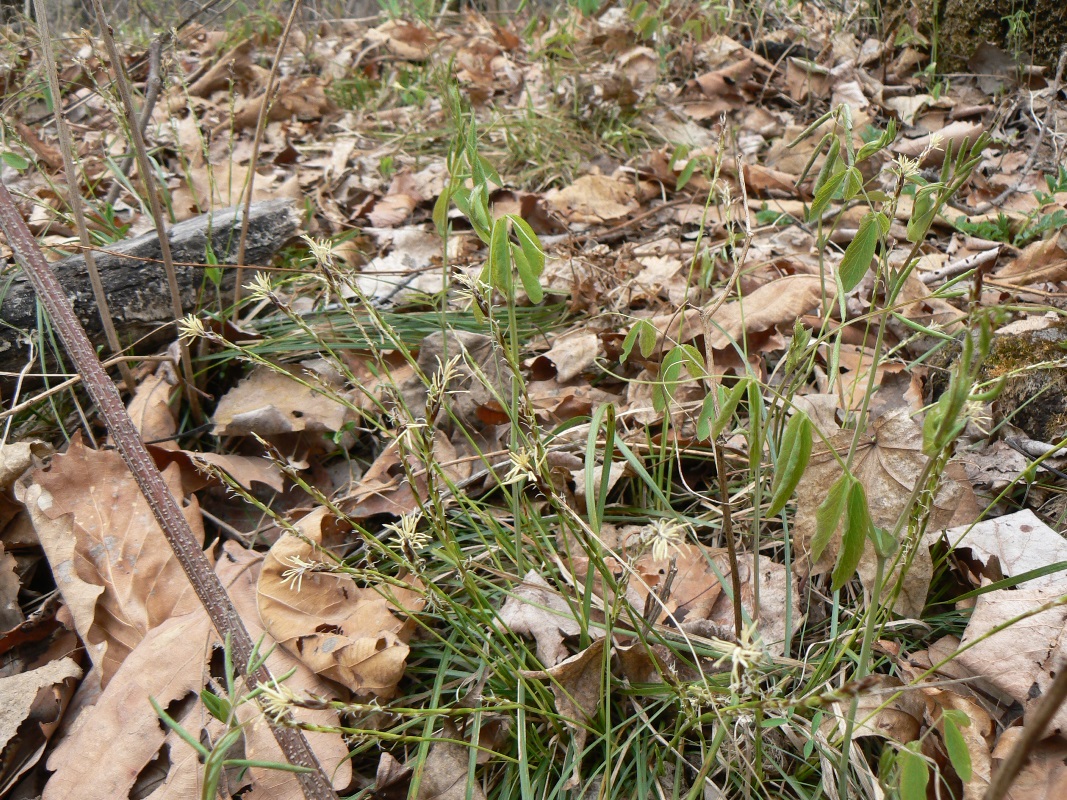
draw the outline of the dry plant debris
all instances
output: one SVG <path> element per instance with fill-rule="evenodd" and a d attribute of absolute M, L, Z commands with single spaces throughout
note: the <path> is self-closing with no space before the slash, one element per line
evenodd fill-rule
<path fill-rule="evenodd" d="M 25 333 L 25 374 L 0 379 L 7 413 L 0 453 L 0 797 L 284 797 L 302 796 L 265 721 L 302 728 L 340 796 L 439 800 L 523 797 L 983 797 L 1067 663 L 1067 554 L 1063 297 L 1067 296 L 1067 182 L 1063 64 L 1041 67 L 982 43 L 974 75 L 940 75 L 918 16 L 856 20 L 833 5 L 582 3 L 503 16 L 417 3 L 376 20 L 303 20 L 274 64 L 284 20 L 268 9 L 233 18 L 205 13 L 164 36 L 161 75 L 129 27 L 123 66 L 146 101 L 145 130 L 171 223 L 250 201 L 287 199 L 303 210 L 303 235 L 269 264 L 244 264 L 240 303 L 233 305 L 233 265 L 203 253 L 201 299 L 176 329 L 197 357 L 196 387 L 177 368 L 177 346 L 139 364 L 126 391 L 129 413 L 276 680 L 246 694 L 146 502 L 75 381 L 55 386 L 68 361 L 45 326 Z M 109 57 L 93 31 L 69 31 L 57 45 L 66 120 L 76 132 L 77 176 L 64 176 L 34 25 L 0 27 L 0 82 L 4 89 L 0 172 L 42 248 L 56 260 L 78 249 L 68 193 L 85 197 L 90 235 L 101 249 L 154 229 L 119 119 Z M 1018 800 L 1067 794 L 1067 708 L 1059 708 L 1007 796 Z M 0 240 L 4 278 L 19 282 L 8 243 Z"/>

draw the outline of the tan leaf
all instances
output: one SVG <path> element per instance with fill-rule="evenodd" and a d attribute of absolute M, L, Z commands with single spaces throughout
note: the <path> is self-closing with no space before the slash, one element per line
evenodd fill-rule
<path fill-rule="evenodd" d="M 909 497 L 928 459 L 922 452 L 922 429 L 905 408 L 890 412 L 873 423 L 870 434 L 862 434 L 851 472 L 865 487 L 873 523 L 891 532 L 908 508 Z M 817 563 L 810 560 L 810 544 L 816 529 L 816 511 L 841 473 L 841 465 L 824 444 L 817 443 L 797 490 L 798 506 L 794 534 L 798 553 L 796 568 L 800 574 L 829 572 L 833 567 L 840 547 L 840 529 L 836 532 Z M 917 617 L 923 609 L 933 568 L 928 548 L 920 543 L 905 574 L 901 593 L 893 608 L 904 616 Z M 946 475 L 934 500 L 929 526 L 933 530 L 944 528 L 956 521 L 956 514 L 967 515 L 971 504 L 962 502 L 973 495 L 957 465 Z M 860 579 L 869 590 L 876 570 L 873 550 L 868 543 L 859 567 Z M 838 455 L 846 455 L 853 438 L 853 431 L 841 430 L 827 437 Z M 886 586 L 893 586 L 895 574 L 886 578 Z"/>
<path fill-rule="evenodd" d="M 1028 613 L 1061 595 L 1063 588 L 1000 590 L 983 594 L 978 597 L 963 637 L 963 645 L 972 645 L 957 655 L 957 660 L 972 673 L 984 678 L 1019 702 L 1029 711 L 1039 702 L 1067 657 L 1067 609 L 1061 606 L 1044 611 L 1015 623 L 1005 629 L 987 636 L 995 627 L 1016 617 Z M 1067 730 L 1067 706 L 1060 706 L 1049 724 L 1051 729 Z"/>
<path fill-rule="evenodd" d="M 200 702 L 179 702 L 195 700 L 209 672 L 213 652 L 220 644 L 204 611 L 198 607 L 193 612 L 172 618 L 150 631 L 128 657 L 98 699 L 50 756 L 49 768 L 54 770 L 42 797 L 55 800 L 77 796 L 83 800 L 110 800 L 128 796 L 138 776 L 154 758 L 169 766 L 160 786 L 147 796 L 153 800 L 198 797 L 203 767 L 192 748 L 163 726 L 149 703 L 150 697 L 179 716 L 179 721 L 199 739 L 202 730 L 213 730 L 211 719 Z M 254 641 L 263 636 L 255 606 L 255 584 L 262 557 L 229 541 L 216 569 Z M 296 692 L 331 697 L 331 687 L 266 637 L 260 652 L 270 652 L 267 667 L 276 677 L 296 669 L 285 685 Z M 351 780 L 351 766 L 343 740 L 334 733 L 307 733 L 309 742 L 337 787 L 342 789 Z M 285 761 L 255 704 L 242 708 L 246 757 L 274 761 Z M 297 800 L 303 796 L 295 775 L 253 767 L 250 773 L 253 788 L 264 782 L 273 789 L 272 799 Z M 314 725 L 337 725 L 337 714 L 331 711 L 301 711 L 297 717 Z"/>
<path fill-rule="evenodd" d="M 6 632 L 19 625 L 25 620 L 17 597 L 22 587 L 18 572 L 16 558 L 10 553 L 5 551 L 4 545 L 0 541 L 0 632 Z"/>
<path fill-rule="evenodd" d="M 342 403 L 304 385 L 288 375 L 270 368 L 258 367 L 220 399 L 213 416 L 216 434 L 225 435 L 246 435 L 254 433 L 265 436 L 304 431 L 339 431 L 346 421 L 347 409 Z M 314 386 L 316 382 L 304 375 L 301 379 Z"/>
<path fill-rule="evenodd" d="M 964 800 L 981 800 L 985 795 L 990 783 L 992 760 L 990 747 L 996 728 L 994 721 L 980 705 L 954 692 L 930 688 L 922 690 L 929 700 L 942 709 L 958 710 L 964 713 L 970 724 L 957 726 L 970 756 L 972 771 L 971 780 L 964 782 Z M 944 722 L 939 712 L 937 719 L 937 728 L 944 740 Z"/>
<path fill-rule="evenodd" d="M 1058 798 L 1067 797 L 1067 745 L 1062 737 L 1050 737 L 1036 744 L 1029 752 L 1025 763 L 1007 793 L 1006 800 L 1051 800 Z M 1001 762 L 1008 756 L 1017 739 L 1024 732 L 1022 727 L 1013 727 L 1004 731 L 993 752 L 993 758 Z"/>
<path fill-rule="evenodd" d="M 142 380 L 126 408 L 143 441 L 155 443 L 165 449 L 177 449 L 178 445 L 171 439 L 177 431 L 175 419 L 169 405 L 174 386 L 161 371 Z"/>
<path fill-rule="evenodd" d="M 578 377 L 592 366 L 600 352 L 600 338 L 594 333 L 578 332 L 554 338 L 550 349 L 536 358 L 535 362 L 541 362 L 542 359 L 554 368 L 559 383 L 566 383 Z"/>
<path fill-rule="evenodd" d="M 0 678 L 0 750 L 5 751 L 4 779 L 10 779 L 15 746 L 23 750 L 24 759 L 17 766 L 23 770 L 35 764 L 55 727 L 71 693 L 65 689 L 57 691 L 57 685 L 69 681 L 68 687 L 72 689 L 75 681 L 83 676 L 82 670 L 73 658 L 68 657 L 49 662 L 38 668 Z"/>
<path fill-rule="evenodd" d="M 547 667 L 552 668 L 569 657 L 563 638 L 580 635 L 581 628 L 570 605 L 535 571 L 531 570 L 525 577 L 523 582 L 511 594 L 497 614 L 501 623 L 516 633 L 534 638 L 538 660 Z"/>
<path fill-rule="evenodd" d="M 184 614 L 200 606 L 191 586 L 132 475 L 117 452 L 88 450 L 77 436 L 64 454 L 55 457 L 48 469 L 34 471 L 32 483 L 25 489 L 23 499 L 63 596 L 105 686 L 119 666 L 147 632 L 173 616 Z M 178 500 L 195 537 L 203 539 L 202 522 L 195 497 L 183 498 L 178 466 L 171 466 L 162 473 L 168 487 Z"/>
<path fill-rule="evenodd" d="M 709 342 L 717 352 L 732 348 L 732 342 L 741 342 L 743 337 L 773 331 L 779 326 L 792 326 L 797 318 L 822 306 L 824 282 L 816 275 L 797 274 L 773 280 L 737 300 L 728 302 L 716 309 L 709 323 Z M 705 333 L 700 311 L 694 309 L 655 317 L 651 321 L 657 329 L 671 332 L 672 341 L 681 319 L 679 342 L 690 342 Z M 829 287 L 830 294 L 825 301 L 832 302 L 833 288 Z"/>
<path fill-rule="evenodd" d="M 904 744 L 917 740 L 924 720 L 925 702 L 919 690 L 904 687 L 900 680 L 892 676 L 872 675 L 865 683 L 865 689 L 857 696 L 854 737 L 875 737 L 886 738 Z M 843 733 L 851 708 L 851 702 L 834 703 L 835 718 L 828 718 L 824 724 L 824 732 L 836 729 L 839 733 Z M 903 690 L 899 695 L 890 700 L 898 688 Z"/>
<path fill-rule="evenodd" d="M 638 210 L 639 206 L 635 199 L 635 191 L 633 185 L 617 181 L 612 178 L 600 175 L 587 175 L 579 178 L 571 185 L 565 188 L 548 192 L 545 196 L 545 203 L 553 210 L 575 223 L 598 223 L 620 218 Z"/>
<path fill-rule="evenodd" d="M 368 215 L 371 223 L 377 227 L 394 227 L 406 221 L 418 204 L 418 200 L 410 194 L 404 193 L 396 193 L 387 195 L 378 201 Z"/>
<path fill-rule="evenodd" d="M 1004 516 L 946 530 L 942 535 L 953 549 L 969 549 L 973 557 L 984 563 L 990 571 L 987 575 L 993 581 L 1015 576 L 1059 562 L 1067 560 L 1067 543 L 1063 536 L 1042 522 L 1029 508 Z M 1035 589 L 1042 588 L 1066 590 L 1067 579 L 1062 571 L 1018 583 L 1018 589 Z"/>
<path fill-rule="evenodd" d="M 587 727 L 594 719 L 602 697 L 605 639 L 599 639 L 591 644 L 587 649 L 546 670 L 520 672 L 524 677 L 551 681 L 551 686 L 555 700 L 556 709 L 572 732 L 574 752 L 579 753 L 583 751 L 588 735 Z M 573 774 L 565 786 L 572 787 L 580 783 L 580 759 L 576 759 Z"/>
<path fill-rule="evenodd" d="M 918 159 L 925 151 L 921 166 L 926 167 L 939 166 L 944 160 L 946 152 L 950 146 L 954 156 L 965 146 L 972 146 L 984 129 L 983 124 L 964 121 L 957 121 L 949 124 L 935 133 L 913 139 L 903 139 L 893 146 L 893 150 L 899 154 Z M 937 147 L 926 152 L 932 143 L 932 139 L 935 135 L 940 139 Z"/>
<path fill-rule="evenodd" d="M 259 614 L 268 632 L 288 651 L 318 674 L 344 685 L 354 692 L 387 698 L 392 696 L 403 673 L 409 648 L 406 643 L 415 625 L 407 616 L 420 610 L 425 603 L 417 579 L 408 579 L 415 589 L 386 585 L 376 588 L 359 588 L 350 575 L 309 570 L 297 581 L 287 579 L 285 573 L 303 563 L 334 564 L 324 554 L 322 548 L 331 545 L 323 539 L 333 535 L 325 508 L 319 508 L 297 523 L 302 539 L 289 533 L 278 540 L 267 554 L 258 585 Z"/>
<path fill-rule="evenodd" d="M 460 744 L 442 741 L 433 744 L 424 763 L 421 781 L 415 796 L 417 800 L 484 800 L 485 795 L 479 783 L 469 780 L 469 749 Z"/>

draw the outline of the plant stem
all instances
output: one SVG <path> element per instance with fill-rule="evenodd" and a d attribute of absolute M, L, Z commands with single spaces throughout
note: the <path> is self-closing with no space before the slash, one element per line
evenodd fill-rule
<path fill-rule="evenodd" d="M 18 261 L 31 281 L 103 418 L 119 452 L 133 475 L 199 599 L 221 638 L 231 637 L 235 662 L 252 692 L 258 684 L 274 680 L 264 666 L 251 674 L 246 672 L 254 644 L 237 611 L 207 559 L 126 410 L 116 387 L 104 370 L 62 287 L 22 218 L 7 188 L 0 182 L 0 224 Z M 291 764 L 311 767 L 313 771 L 298 776 L 305 795 L 310 800 L 337 800 L 336 793 L 304 736 L 298 730 L 271 725 L 271 729 L 283 753 Z"/>

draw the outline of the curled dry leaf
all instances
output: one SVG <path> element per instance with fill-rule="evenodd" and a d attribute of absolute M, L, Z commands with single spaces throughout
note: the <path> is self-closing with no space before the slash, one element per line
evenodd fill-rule
<path fill-rule="evenodd" d="M 188 493 L 206 485 L 199 463 L 209 464 L 218 467 L 245 488 L 251 490 L 253 482 L 261 483 L 279 492 L 283 489 L 283 477 L 277 466 L 267 459 L 229 454 L 180 450 L 174 439 L 178 429 L 169 404 L 177 381 L 172 365 L 164 363 L 157 372 L 141 382 L 126 409 L 144 441 L 148 443 L 157 465 L 162 469 L 175 461 L 183 468 L 183 485 Z"/>
<path fill-rule="evenodd" d="M 1062 536 L 1043 522 L 1029 508 L 972 525 L 961 526 L 944 531 L 942 535 L 952 549 L 966 549 L 990 570 L 984 576 L 994 581 L 1015 576 L 1053 564 L 1067 560 L 1067 543 Z M 1019 589 L 1035 589 L 1042 588 L 1067 590 L 1067 578 L 1062 571 L 1018 583 Z"/>
<path fill-rule="evenodd" d="M 920 166 L 927 167 L 939 166 L 944 160 L 947 149 L 951 147 L 953 158 L 963 147 L 972 145 L 984 130 L 983 124 L 964 121 L 953 122 L 934 133 L 914 139 L 905 139 L 896 144 L 893 148 L 896 153 L 912 158 L 919 158 L 930 146 L 935 135 L 940 141 L 936 148 L 928 151 Z"/>
<path fill-rule="evenodd" d="M 891 739 L 901 744 L 917 740 L 924 720 L 925 703 L 919 690 L 904 687 L 899 678 L 883 675 L 872 675 L 865 683 L 865 689 L 858 695 L 855 719 L 854 737 L 877 737 Z M 851 710 L 851 701 L 834 703 L 834 717 L 825 719 L 823 732 L 828 734 L 831 730 L 842 735 Z M 891 700 L 898 688 L 904 690 Z"/>
<path fill-rule="evenodd" d="M 984 678 L 1029 710 L 1040 701 L 1053 679 L 1053 675 L 1067 662 L 1067 608 L 1060 606 L 1049 609 L 1015 623 L 1004 629 L 987 636 L 996 627 L 1018 616 L 1026 614 L 1061 596 L 1065 590 L 1061 587 L 994 591 L 979 596 L 963 637 L 963 645 L 971 645 L 956 656 L 959 663 L 974 675 Z M 1060 706 L 1050 723 L 1050 730 L 1067 731 L 1067 707 Z"/>
<path fill-rule="evenodd" d="M 714 311 L 708 325 L 710 346 L 717 351 L 726 350 L 747 336 L 751 347 L 754 337 L 774 332 L 780 326 L 792 326 L 798 318 L 822 306 L 824 285 L 819 276 L 798 274 L 772 280 L 739 299 L 725 303 Z M 690 309 L 682 312 L 658 316 L 650 321 L 659 330 L 669 334 L 669 339 L 659 338 L 669 349 L 676 333 L 679 342 L 687 343 L 705 334 L 704 323 L 700 309 Z M 832 295 L 826 298 L 826 302 L 832 302 Z"/>
<path fill-rule="evenodd" d="M 36 470 L 21 495 L 61 592 L 104 685 L 148 631 L 173 616 L 184 614 L 200 606 L 190 584 L 131 473 L 117 451 L 91 451 L 76 435 L 65 454 L 54 457 L 49 468 Z M 194 497 L 185 498 L 177 465 L 162 472 L 169 489 L 177 497 L 195 537 L 202 542 L 204 534 L 198 505 Z"/>
<path fill-rule="evenodd" d="M 1056 798 L 1067 797 L 1067 744 L 1062 737 L 1051 737 L 1036 744 L 1029 755 L 1019 774 L 1013 782 L 1007 796 L 1007 800 L 1049 800 Z M 1023 729 L 1018 727 L 1005 730 L 992 753 L 994 759 L 1001 761 L 1007 758 Z"/>
<path fill-rule="evenodd" d="M 574 753 L 582 753 L 588 736 L 588 725 L 594 720 L 602 696 L 605 640 L 601 639 L 594 642 L 586 649 L 546 670 L 520 672 L 524 677 L 545 680 L 550 680 L 557 712 L 561 715 L 572 732 Z M 566 786 L 572 788 L 581 783 L 580 758 L 576 758 L 574 771 Z"/>
<path fill-rule="evenodd" d="M 508 598 L 498 614 L 500 623 L 516 633 L 534 638 L 538 658 L 546 667 L 553 668 L 569 656 L 563 638 L 580 635 L 581 629 L 572 608 L 562 596 L 557 592 L 535 571 L 531 570 Z"/>
<path fill-rule="evenodd" d="M 299 382 L 295 378 L 271 368 L 259 367 L 221 398 L 214 414 L 215 432 L 220 435 L 248 435 L 254 433 L 267 436 L 304 431 L 339 431 L 346 421 L 347 409 L 344 404 Z M 301 379 L 313 386 L 316 381 L 305 376 Z"/>
<path fill-rule="evenodd" d="M 36 669 L 0 678 L 0 750 L 4 755 L 3 780 L 0 780 L 0 795 L 5 794 L 23 773 L 36 763 L 56 728 L 74 691 L 76 680 L 82 677 L 82 669 L 72 657 L 50 661 Z"/>
<path fill-rule="evenodd" d="M 602 175 L 587 175 L 577 179 L 573 184 L 563 189 L 554 189 L 545 194 L 545 201 L 548 207 L 573 223 L 589 223 L 594 224 L 618 219 L 639 210 L 639 206 L 635 199 L 635 191 L 633 186 Z"/>
<path fill-rule="evenodd" d="M 49 758 L 49 769 L 54 770 L 42 798 L 57 800 L 76 796 L 82 800 L 110 800 L 131 796 L 131 790 L 150 762 L 164 765 L 159 786 L 143 797 L 158 800 L 198 797 L 203 767 L 193 749 L 161 724 L 148 699 L 153 698 L 197 738 L 217 729 L 197 697 L 211 671 L 212 658 L 220 643 L 204 611 L 198 607 L 193 612 L 171 618 L 150 631 L 128 657 L 93 706 L 83 711 L 78 724 L 63 740 Z M 257 618 L 255 585 L 262 557 L 231 542 L 226 545 L 215 569 L 254 641 L 264 635 Z M 332 687 L 265 637 L 260 652 L 271 652 L 266 665 L 275 677 L 296 670 L 284 685 L 295 692 L 330 697 Z M 247 704 L 238 710 L 244 732 L 244 757 L 284 763 L 285 761 L 256 704 Z M 307 739 L 337 788 L 343 788 L 351 780 L 351 767 L 342 738 L 337 734 L 308 732 Z M 274 800 L 299 800 L 304 796 L 294 774 L 253 767 L 241 788 L 271 787 L 268 794 L 241 794 L 245 797 L 270 797 Z M 337 725 L 337 713 L 325 710 L 299 710 L 297 719 L 321 726 Z"/>
<path fill-rule="evenodd" d="M 372 694 L 385 699 L 392 696 L 404 671 L 409 650 L 406 643 L 415 625 L 407 615 L 420 611 L 425 602 L 417 578 L 408 578 L 411 589 L 387 584 L 377 588 L 359 588 L 350 575 L 327 571 L 306 570 L 298 580 L 288 580 L 286 572 L 309 562 L 333 566 L 333 562 L 323 554 L 323 547 L 331 546 L 327 539 L 335 535 L 325 508 L 320 508 L 296 523 L 301 537 L 289 533 L 278 540 L 267 554 L 258 585 L 259 612 L 266 630 L 290 653 L 322 677 L 328 678 L 359 694 Z"/>
<path fill-rule="evenodd" d="M 593 365 L 600 352 L 600 339 L 596 333 L 579 332 L 554 338 L 550 349 L 534 359 L 534 369 L 554 370 L 556 379 L 561 383 L 566 383 L 580 376 Z"/>

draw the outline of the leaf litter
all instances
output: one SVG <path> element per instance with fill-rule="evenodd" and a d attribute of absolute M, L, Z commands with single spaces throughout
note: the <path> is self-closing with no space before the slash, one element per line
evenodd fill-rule
<path fill-rule="evenodd" d="M 141 370 L 128 410 L 252 631 L 263 634 L 286 714 L 297 713 L 338 790 L 423 798 L 494 797 L 531 776 L 585 793 L 607 785 L 612 720 L 651 730 L 656 791 L 741 792 L 738 765 L 761 751 L 833 770 L 844 737 L 893 741 L 881 762 L 849 749 L 850 781 L 867 796 L 902 783 L 919 755 L 955 797 L 980 798 L 1065 661 L 1061 466 L 1010 403 L 982 395 L 997 379 L 1063 368 L 1056 357 L 1036 365 L 1004 344 L 957 416 L 954 448 L 931 453 L 963 361 L 960 336 L 980 341 L 976 309 L 997 309 L 1000 342 L 1037 323 L 1062 292 L 1067 177 L 1045 146 L 1045 127 L 1064 118 L 1050 70 L 1000 70 L 995 96 L 988 76 L 933 82 L 920 36 L 888 43 L 811 6 L 771 17 L 779 38 L 743 38 L 738 18 L 709 27 L 686 7 L 668 20 L 635 3 L 591 15 L 480 16 L 325 22 L 294 32 L 254 165 L 251 161 L 274 39 L 191 26 L 173 48 L 172 78 L 150 121 L 178 221 L 243 198 L 284 197 L 307 204 L 305 268 L 259 285 L 232 330 L 201 310 L 212 397 L 208 435 L 192 435 L 175 369 Z M 157 720 L 150 696 L 205 742 L 224 733 L 198 695 L 206 684 L 220 690 L 215 637 L 126 467 L 88 421 L 53 454 L 25 435 L 0 447 L 0 648 L 5 711 L 1 792 L 32 779 L 45 796 L 192 796 L 199 784 L 196 753 Z M 33 100 L 23 101 L 3 180 L 18 189 L 43 246 L 69 245 L 52 128 L 36 124 Z M 108 154 L 122 151 L 99 83 L 97 43 L 82 32 L 65 41 L 67 83 L 78 86 L 79 158 L 91 181 L 114 180 Z M 760 438 L 790 407 L 805 411 L 815 437 L 783 519 L 763 517 L 780 437 Z M 543 271 L 505 306 L 479 283 L 499 221 L 509 219 L 521 277 L 525 224 L 548 252 Z M 1067 723 L 1061 708 L 1010 797 L 1057 796 Z M 875 658 L 852 676 L 828 632 L 871 607 L 882 615 L 861 637 Z M 260 766 L 230 776 L 230 796 L 300 796 L 292 774 Z M 243 758 L 280 760 L 255 703 L 240 706 Z M 479 121 L 466 174 L 452 135 L 474 127 L 449 115 L 446 74 Z M 854 518 L 825 511 L 842 479 L 866 502 L 862 552 L 855 553 Z M 925 187 L 950 174 L 964 152 L 975 161 L 953 200 L 931 207 Z M 903 277 L 892 313 L 877 327 L 888 285 L 870 269 L 879 256 Z M 120 192 L 120 230 L 129 236 L 151 228 L 134 196 Z M 893 164 L 914 177 L 889 205 Z M 705 767 L 702 760 L 718 724 L 732 731 Z M 895 558 L 878 552 L 879 531 L 898 534 Z M 32 74 L 21 61 L 3 79 L 18 83 Z M 115 237 L 114 220 L 93 219 L 98 234 Z M 485 220 L 470 189 L 485 185 Z"/>

